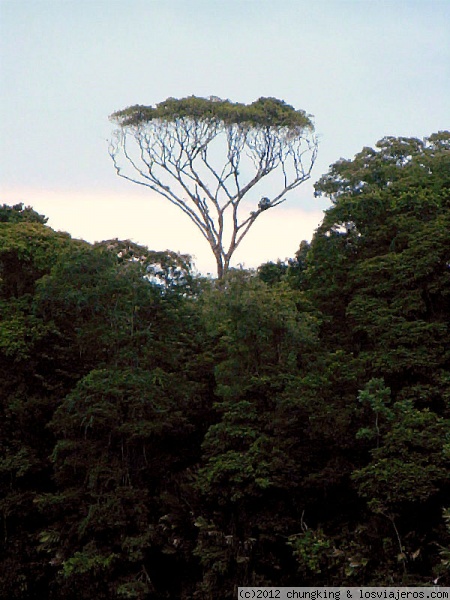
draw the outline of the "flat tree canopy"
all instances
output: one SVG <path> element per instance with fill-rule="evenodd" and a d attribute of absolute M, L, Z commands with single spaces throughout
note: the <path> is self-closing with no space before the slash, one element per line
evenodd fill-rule
<path fill-rule="evenodd" d="M 113 113 L 109 118 L 120 127 L 114 132 L 109 151 L 118 175 L 135 183 L 149 187 L 180 208 L 193 221 L 209 244 L 216 260 L 219 279 L 228 270 L 233 253 L 260 214 L 284 201 L 287 193 L 309 178 L 317 155 L 317 141 L 310 116 L 275 98 L 262 98 L 248 105 L 232 102 L 215 97 L 203 98 L 193 96 L 183 99 L 170 98 L 154 107 L 138 105 Z M 245 206 L 240 206 L 245 196 L 248 201 Z"/>

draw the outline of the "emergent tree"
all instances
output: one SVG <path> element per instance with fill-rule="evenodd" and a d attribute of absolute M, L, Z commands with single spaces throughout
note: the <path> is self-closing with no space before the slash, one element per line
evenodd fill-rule
<path fill-rule="evenodd" d="M 275 98 L 262 98 L 248 105 L 222 100 L 216 97 L 202 98 L 193 96 L 183 99 L 170 98 L 154 107 L 136 105 L 114 113 L 109 118 L 119 126 L 111 141 L 109 151 L 118 175 L 137 184 L 147 186 L 180 208 L 198 228 L 210 246 L 216 260 L 218 277 L 222 278 L 229 268 L 231 257 L 246 234 L 261 213 L 282 203 L 288 193 L 310 177 L 317 153 L 317 140 L 310 116 Z M 262 183 L 266 191 L 270 189 L 270 198 L 263 194 Z M 251 202 L 242 204 L 244 197 Z"/>

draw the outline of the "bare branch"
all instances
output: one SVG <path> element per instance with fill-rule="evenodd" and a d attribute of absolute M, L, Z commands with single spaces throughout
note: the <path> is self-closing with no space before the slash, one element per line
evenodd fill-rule
<path fill-rule="evenodd" d="M 284 202 L 287 194 L 309 178 L 317 155 L 317 140 L 313 134 L 312 123 L 303 111 L 296 111 L 284 102 L 271 98 L 263 98 L 248 106 L 212 99 L 191 98 L 179 100 L 169 99 L 155 108 L 138 106 L 115 113 L 112 117 L 120 126 L 109 149 L 117 175 L 132 182 L 148 187 L 179 207 L 199 229 L 209 244 L 217 262 L 219 278 L 228 269 L 233 253 L 261 213 Z M 267 177 L 278 172 L 281 179 L 279 188 L 271 199 L 263 198 L 256 208 L 239 221 L 239 211 L 241 203 L 251 190 Z M 129 138 L 134 140 L 136 148 L 129 148 Z M 219 153 L 221 157 L 219 168 L 215 166 Z"/>

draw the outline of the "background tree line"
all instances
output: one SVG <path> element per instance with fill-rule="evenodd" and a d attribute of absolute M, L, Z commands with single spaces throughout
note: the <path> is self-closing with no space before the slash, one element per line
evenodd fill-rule
<path fill-rule="evenodd" d="M 45 218 L 23 205 L 0 207 L 0 515 L 0 596 L 9 599 L 234 598 L 237 585 L 450 585 L 450 132 L 439 132 L 422 141 L 410 138 L 384 138 L 374 149 L 365 148 L 352 160 L 336 162 L 316 185 L 316 192 L 333 200 L 310 244 L 304 241 L 291 261 L 264 264 L 256 271 L 232 270 L 218 282 L 193 276 L 188 256 L 152 251 L 127 241 L 112 240 L 92 245 L 48 228 Z"/>

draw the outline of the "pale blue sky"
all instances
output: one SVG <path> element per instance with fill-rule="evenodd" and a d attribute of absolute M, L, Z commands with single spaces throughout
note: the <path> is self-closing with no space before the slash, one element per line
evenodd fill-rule
<path fill-rule="evenodd" d="M 323 0 L 183 0 L 0 0 L 0 203 L 26 202 L 50 217 L 50 225 L 91 241 L 108 237 L 130 238 L 158 249 L 169 248 L 195 254 L 202 271 L 214 269 L 206 245 L 185 216 L 140 188 L 117 178 L 109 158 L 106 141 L 113 130 L 107 115 L 130 104 L 154 104 L 170 97 L 214 95 L 247 104 L 261 96 L 275 96 L 313 115 L 321 141 L 313 182 L 339 157 L 347 158 L 386 135 L 422 137 L 450 126 L 450 0 Z M 292 192 L 284 206 L 265 213 L 235 258 L 249 266 L 293 255 L 301 239 L 310 238 L 327 203 L 313 199 L 311 182 Z"/>

